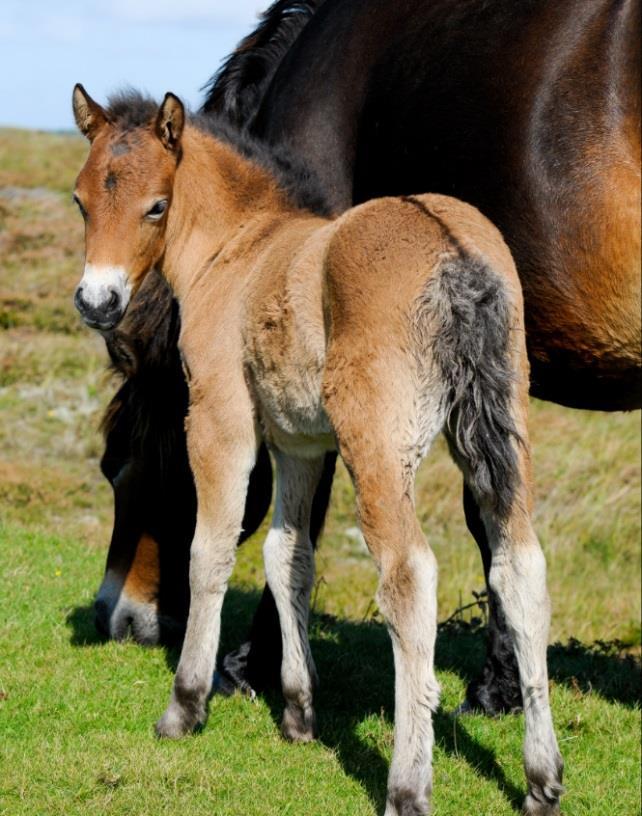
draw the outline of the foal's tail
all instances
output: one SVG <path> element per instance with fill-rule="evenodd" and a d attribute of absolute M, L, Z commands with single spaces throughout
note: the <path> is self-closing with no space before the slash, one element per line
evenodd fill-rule
<path fill-rule="evenodd" d="M 515 443 L 519 443 L 519 436 L 512 410 L 514 385 L 519 372 L 515 372 L 510 347 L 512 306 L 505 282 L 494 270 L 477 259 L 461 252 L 443 262 L 427 286 L 421 309 L 431 328 L 429 353 L 440 377 L 444 394 L 447 435 L 452 455 L 465 471 L 470 486 L 476 495 L 502 515 L 509 510 L 519 475 Z"/>

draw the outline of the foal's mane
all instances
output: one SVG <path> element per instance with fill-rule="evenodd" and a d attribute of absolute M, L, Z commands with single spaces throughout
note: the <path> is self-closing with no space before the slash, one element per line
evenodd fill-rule
<path fill-rule="evenodd" d="M 256 112 L 264 92 L 286 53 L 312 17 L 326 0 L 276 0 L 261 16 L 258 26 L 238 44 L 236 49 L 225 61 L 203 89 L 208 91 L 200 112 L 207 114 L 224 114 L 231 123 L 241 126 L 247 126 Z"/>
<path fill-rule="evenodd" d="M 241 155 L 267 170 L 295 206 L 326 217 L 332 212 L 323 190 L 316 177 L 302 164 L 293 160 L 286 146 L 273 146 L 252 135 L 231 120 L 226 113 L 198 114 L 194 115 L 188 114 L 188 123 L 202 132 L 228 144 Z M 124 132 L 151 127 L 160 106 L 155 100 L 133 89 L 126 88 L 110 96 L 106 110 L 107 116 L 112 125 Z"/>

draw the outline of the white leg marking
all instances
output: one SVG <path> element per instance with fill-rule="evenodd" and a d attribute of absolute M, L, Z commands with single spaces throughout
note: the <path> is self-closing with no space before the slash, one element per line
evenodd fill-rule
<path fill-rule="evenodd" d="M 312 702 L 316 673 L 308 639 L 309 604 L 314 575 L 314 554 L 309 534 L 310 512 L 314 493 L 322 471 L 323 459 L 301 460 L 276 451 L 277 479 L 276 501 L 272 526 L 264 544 L 264 556 L 267 582 L 274 596 L 280 619 L 283 647 L 283 655 L 281 676 L 286 705 L 283 722 L 283 732 L 287 737 L 296 741 L 307 741 L 315 737 L 315 717 Z"/>

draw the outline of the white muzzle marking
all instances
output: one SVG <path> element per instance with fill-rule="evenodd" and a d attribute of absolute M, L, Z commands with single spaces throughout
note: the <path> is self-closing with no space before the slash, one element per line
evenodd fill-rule
<path fill-rule="evenodd" d="M 131 294 L 131 286 L 126 269 L 121 266 L 95 265 L 89 263 L 85 265 L 83 276 L 79 284 L 82 289 L 82 297 L 92 308 L 100 308 L 109 301 L 114 291 L 118 294 L 123 311 L 127 308 Z"/>

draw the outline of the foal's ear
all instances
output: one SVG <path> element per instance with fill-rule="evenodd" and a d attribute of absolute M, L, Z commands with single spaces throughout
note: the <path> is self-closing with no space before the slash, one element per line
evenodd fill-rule
<path fill-rule="evenodd" d="M 171 93 L 167 93 L 160 107 L 156 121 L 156 131 L 157 135 L 163 144 L 168 150 L 176 151 L 179 145 L 185 122 L 185 109 L 180 99 Z"/>
<path fill-rule="evenodd" d="M 76 84 L 73 91 L 72 99 L 73 111 L 76 123 L 82 134 L 92 141 L 102 127 L 108 124 L 108 118 L 104 109 L 89 96 L 81 84 Z"/>

